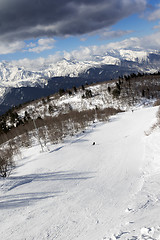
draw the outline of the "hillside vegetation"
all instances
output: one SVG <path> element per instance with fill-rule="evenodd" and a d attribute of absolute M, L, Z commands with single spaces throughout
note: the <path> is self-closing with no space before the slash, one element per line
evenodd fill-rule
<path fill-rule="evenodd" d="M 36 138 L 42 147 L 42 151 L 47 148 L 47 143 L 50 142 L 54 144 L 63 140 L 66 136 L 75 134 L 82 131 L 94 121 L 107 121 L 111 115 L 134 108 L 135 106 L 149 104 L 155 102 L 159 103 L 160 95 L 160 72 L 148 75 L 142 74 L 132 74 L 128 76 L 119 77 L 119 79 L 91 85 L 86 85 L 79 88 L 74 87 L 71 89 L 66 90 L 60 89 L 58 93 L 14 108 L 10 110 L 5 114 L 0 117 L 0 130 L 1 158 L 0 167 L 1 176 L 5 177 L 9 174 L 11 169 L 14 165 L 12 159 L 15 152 L 19 152 L 20 147 L 27 147 L 32 146 Z M 5 153 L 10 152 L 10 155 Z"/>

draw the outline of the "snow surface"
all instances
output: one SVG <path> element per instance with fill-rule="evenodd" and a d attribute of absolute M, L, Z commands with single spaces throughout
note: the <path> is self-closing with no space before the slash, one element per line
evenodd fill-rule
<path fill-rule="evenodd" d="M 105 123 L 96 123 L 82 133 L 72 138 L 65 139 L 64 143 L 49 146 L 50 150 L 42 153 L 38 145 L 22 151 L 22 156 L 16 159 L 17 166 L 9 178 L 0 180 L 0 240 L 40 240 L 44 239 L 71 240 L 89 240 L 142 239 L 160 239 L 160 160 L 159 162 L 160 150 L 159 144 L 160 138 L 160 133 L 159 129 L 154 130 L 149 136 L 147 133 L 156 120 L 157 107 L 135 109 L 135 112 L 129 111 L 125 113 L 121 113 L 111 118 L 109 122 Z M 92 145 L 93 141 L 97 144 Z"/>

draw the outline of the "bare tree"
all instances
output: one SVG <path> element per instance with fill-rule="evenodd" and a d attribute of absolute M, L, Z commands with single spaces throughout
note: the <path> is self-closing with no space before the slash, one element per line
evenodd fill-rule
<path fill-rule="evenodd" d="M 14 166 L 13 157 L 13 151 L 9 148 L 4 149 L 6 150 L 0 150 L 0 177 L 6 178 L 5 177 L 9 176 L 10 173 Z"/>

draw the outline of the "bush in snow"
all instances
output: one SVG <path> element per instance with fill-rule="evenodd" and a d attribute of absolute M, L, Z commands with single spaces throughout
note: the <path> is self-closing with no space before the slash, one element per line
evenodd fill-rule
<path fill-rule="evenodd" d="M 154 106 L 160 106 L 160 99 L 157 99 L 154 104 Z"/>
<path fill-rule="evenodd" d="M 9 175 L 11 171 L 14 166 L 13 157 L 13 151 L 9 148 L 8 148 L 4 150 L 0 150 L 0 177 L 6 178 L 5 177 L 9 176 Z"/>
<path fill-rule="evenodd" d="M 115 88 L 115 90 L 114 88 L 112 92 L 113 96 L 114 97 L 119 97 L 120 94 L 120 90 L 117 88 Z"/>

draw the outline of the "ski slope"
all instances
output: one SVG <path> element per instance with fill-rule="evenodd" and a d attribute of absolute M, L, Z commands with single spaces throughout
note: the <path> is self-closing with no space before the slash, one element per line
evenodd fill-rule
<path fill-rule="evenodd" d="M 138 108 L 132 113 L 131 111 L 113 116 L 108 123 L 97 123 L 93 125 L 81 134 L 67 139 L 62 144 L 49 146 L 50 150 L 42 153 L 39 146 L 35 146 L 29 149 L 23 149 L 21 158 L 17 157 L 17 166 L 12 173 L 10 177 L 4 180 L 0 179 L 0 240 L 50 240 L 54 239 L 61 240 L 88 240 L 143 239 L 160 239 L 160 163 L 159 159 L 160 153 L 160 133 L 159 129 L 154 130 L 150 135 L 146 134 L 150 131 L 150 128 L 156 120 L 157 107 Z M 92 145 L 93 141 L 97 144 Z"/>

